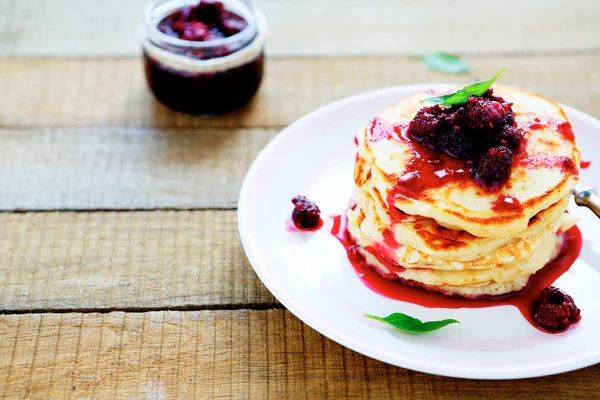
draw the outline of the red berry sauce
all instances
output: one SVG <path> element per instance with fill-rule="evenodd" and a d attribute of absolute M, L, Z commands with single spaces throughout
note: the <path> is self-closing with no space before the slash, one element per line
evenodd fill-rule
<path fill-rule="evenodd" d="M 520 213 L 523 211 L 523 207 L 517 198 L 513 197 L 513 196 L 501 194 L 498 198 L 492 205 L 492 210 L 499 212 L 515 212 Z"/>
<path fill-rule="evenodd" d="M 404 124 L 392 125 L 380 118 L 374 118 L 367 128 L 367 138 L 373 141 L 388 139 L 394 139 L 402 141 L 412 141 L 411 145 L 415 153 L 407 167 L 404 175 L 400 177 L 397 185 L 388 195 L 388 204 L 394 204 L 393 197 L 399 195 L 410 198 L 416 198 L 427 189 L 442 186 L 450 181 L 463 180 L 472 180 L 471 163 L 467 160 L 455 157 L 408 138 L 407 132 L 408 126 Z"/>
<path fill-rule="evenodd" d="M 563 138 L 567 141 L 573 142 L 575 140 L 575 136 L 571 125 L 569 121 L 558 120 L 550 118 L 543 121 L 539 118 L 536 118 L 532 121 L 524 124 L 524 130 L 534 130 L 543 129 L 547 127 L 551 127 L 555 130 L 560 133 Z"/>
<path fill-rule="evenodd" d="M 581 169 L 585 169 L 589 168 L 591 164 L 591 160 L 583 159 L 580 162 L 580 167 Z"/>
<path fill-rule="evenodd" d="M 247 62 L 224 69 L 207 72 L 188 72 L 171 68 L 153 57 L 144 49 L 144 63 L 147 83 L 158 100 L 170 108 L 185 113 L 207 115 L 221 114 L 238 109 L 247 104 L 257 91 L 262 81 L 264 64 L 264 56 L 261 50 L 258 55 Z M 168 36 L 191 42 L 212 42 L 230 37 L 244 30 L 249 25 L 242 16 L 226 9 L 220 1 L 202 0 L 195 6 L 189 6 L 175 11 L 158 23 L 157 29 Z M 214 47 L 204 49 L 192 47 L 176 50 L 177 55 L 187 57 L 191 60 L 208 60 L 227 56 L 245 48 L 248 44 L 241 48 L 215 44 Z"/>
<path fill-rule="evenodd" d="M 493 297 L 482 297 L 470 299 L 451 297 L 422 288 L 410 281 L 399 281 L 395 275 L 384 277 L 367 264 L 364 258 L 357 250 L 357 246 L 349 236 L 346 229 L 345 216 L 335 216 L 331 232 L 342 244 L 346 250 L 348 258 L 356 273 L 366 286 L 382 296 L 430 308 L 445 308 L 449 309 L 466 308 L 483 308 L 510 305 L 518 308 L 525 319 L 533 326 L 545 332 L 555 333 L 541 327 L 534 319 L 534 304 L 539 300 L 541 292 L 555 282 L 560 276 L 566 272 L 579 256 L 582 244 L 582 236 L 577 226 L 564 233 L 565 237 L 564 249 L 558 258 L 550 262 L 533 276 L 526 287 L 517 293 Z M 364 249 L 374 254 L 381 260 L 387 261 L 371 247 Z M 578 316 L 569 323 L 576 323 L 580 317 Z M 401 270 L 395 265 L 392 271 Z"/>

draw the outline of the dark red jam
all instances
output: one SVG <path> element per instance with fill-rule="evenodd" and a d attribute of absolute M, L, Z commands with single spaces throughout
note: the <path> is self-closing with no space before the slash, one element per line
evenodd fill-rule
<path fill-rule="evenodd" d="M 294 206 L 291 217 L 296 227 L 302 230 L 310 230 L 312 231 L 317 230 L 321 227 L 323 223 L 320 217 L 321 212 L 317 205 L 306 197 L 299 195 L 291 199 Z"/>
<path fill-rule="evenodd" d="M 262 81 L 263 73 L 264 57 L 262 53 L 255 59 L 248 63 L 229 69 L 212 73 L 189 73 L 173 70 L 152 59 L 144 52 L 145 71 L 148 85 L 158 100 L 169 108 L 189 114 L 220 114 L 232 111 L 240 108 L 247 104 L 257 91 Z"/>
<path fill-rule="evenodd" d="M 196 6 L 188 6 L 174 12 L 162 20 L 157 27 L 160 31 L 168 35 L 179 39 L 191 41 L 211 41 L 226 38 L 241 32 L 247 26 L 247 22 L 239 15 L 235 13 L 225 9 L 222 2 L 211 0 L 201 0 Z"/>
<path fill-rule="evenodd" d="M 516 307 L 531 325 L 545 332 L 555 333 L 559 331 L 552 331 L 539 325 L 534 318 L 534 304 L 538 301 L 543 290 L 551 285 L 570 268 L 579 255 L 582 244 L 582 237 L 578 228 L 574 227 L 564 233 L 565 237 L 564 249 L 559 257 L 549 263 L 532 277 L 525 288 L 519 292 L 501 296 L 469 298 L 450 297 L 440 293 L 424 289 L 417 283 L 411 281 L 399 280 L 396 275 L 384 277 L 369 265 L 361 254 L 357 251 L 357 247 L 346 230 L 345 216 L 336 216 L 333 220 L 333 226 L 331 232 L 342 244 L 346 250 L 348 258 L 356 273 L 366 286 L 382 296 L 430 308 L 446 308 L 450 309 L 467 308 L 484 308 L 509 305 Z M 379 260 L 389 266 L 391 270 L 401 272 L 403 268 L 391 263 L 373 248 L 364 249 L 377 256 Z M 579 320 L 580 316 L 575 311 L 573 307 L 568 317 L 570 325 Z M 571 299 L 565 306 L 575 306 Z M 553 315 L 563 316 L 562 312 L 557 312 Z M 564 325 L 564 317 L 560 323 Z"/>
<path fill-rule="evenodd" d="M 159 101 L 171 109 L 190 114 L 205 115 L 216 115 L 239 109 L 249 102 L 257 91 L 263 78 L 264 58 L 262 49 L 240 64 L 230 62 L 222 68 L 216 67 L 207 72 L 195 72 L 185 71 L 186 66 L 174 68 L 154 57 L 144 48 L 144 65 L 148 86 Z M 190 42 L 190 46 L 173 46 L 166 41 L 162 44 L 150 42 L 164 51 L 172 53 L 179 57 L 183 56 L 194 62 L 212 61 L 242 51 L 257 38 L 249 36 L 246 44 L 242 41 L 229 44 L 218 42 L 244 32 L 248 25 L 247 21 L 241 16 L 226 9 L 221 1 L 203 0 L 198 5 L 186 7 L 175 11 L 159 22 L 156 28 L 161 32 L 170 37 Z M 196 47 L 193 43 L 206 42 L 208 47 Z"/>

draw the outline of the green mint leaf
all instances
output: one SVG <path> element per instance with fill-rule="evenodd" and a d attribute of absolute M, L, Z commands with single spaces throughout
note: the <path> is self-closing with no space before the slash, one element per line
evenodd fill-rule
<path fill-rule="evenodd" d="M 470 72 L 470 69 L 466 62 L 462 60 L 457 56 L 446 52 L 434 52 L 436 53 L 431 53 L 424 56 L 420 57 L 428 68 L 442 72 L 452 74 L 462 74 Z"/>
<path fill-rule="evenodd" d="M 486 92 L 499 77 L 507 68 L 505 65 L 494 77 L 487 81 L 474 83 L 463 88 L 453 93 L 441 96 L 428 98 L 420 101 L 423 102 L 428 102 L 443 105 L 452 105 L 465 103 L 470 95 L 479 96 Z"/>
<path fill-rule="evenodd" d="M 379 321 L 390 325 L 399 330 L 409 333 L 424 333 L 434 331 L 453 323 L 460 323 L 459 321 L 452 319 L 448 319 L 437 321 L 429 321 L 424 323 L 418 319 L 402 313 L 393 313 L 386 317 L 378 317 L 373 315 L 367 314 L 364 315 L 365 317 Z"/>

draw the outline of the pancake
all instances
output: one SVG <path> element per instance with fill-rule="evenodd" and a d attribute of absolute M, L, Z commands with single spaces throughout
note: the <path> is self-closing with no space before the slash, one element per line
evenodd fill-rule
<path fill-rule="evenodd" d="M 530 227 L 514 238 L 492 239 L 475 237 L 463 231 L 456 231 L 441 227 L 431 219 L 419 220 L 412 222 L 397 223 L 388 228 L 382 224 L 373 208 L 365 208 L 357 202 L 356 209 L 348 212 L 349 218 L 354 219 L 361 234 L 380 247 L 394 263 L 406 267 L 421 267 L 456 270 L 475 268 L 487 268 L 491 265 L 515 262 L 529 258 L 540 243 L 542 236 L 549 232 L 556 233 L 561 226 L 561 216 L 570 199 L 566 198 L 539 214 Z M 398 239 L 399 236 L 407 240 Z M 398 235 L 399 230 L 402 234 Z"/>
<path fill-rule="evenodd" d="M 419 109 L 428 105 L 420 100 L 443 93 L 423 92 L 407 98 L 377 116 L 357 136 L 358 149 L 354 173 L 355 188 L 353 205 L 347 211 L 347 230 L 367 264 L 387 278 L 399 280 L 405 284 L 456 296 L 471 297 L 501 295 L 521 290 L 535 273 L 558 255 L 563 247 L 563 232 L 574 226 L 577 220 L 566 212 L 572 191 L 578 179 L 580 156 L 568 118 L 557 104 L 536 94 L 513 88 L 494 85 L 494 94 L 513 104 L 516 127 L 523 131 L 523 139 L 513 155 L 511 174 L 501 182 L 483 182 L 472 173 L 473 161 L 454 157 L 407 137 L 407 127 Z"/>
<path fill-rule="evenodd" d="M 465 297 L 490 296 L 505 294 L 518 291 L 525 287 L 531 276 L 559 254 L 562 244 L 562 235 L 556 233 L 568 229 L 573 226 L 576 221 L 565 214 L 566 218 L 561 218 L 557 221 L 556 228 L 545 233 L 539 238 L 539 242 L 529 257 L 515 262 L 485 265 L 481 264 L 473 265 L 469 268 L 453 269 L 451 264 L 447 264 L 447 268 L 423 265 L 417 267 L 413 265 L 400 263 L 394 264 L 390 255 L 386 253 L 385 248 L 364 235 L 359 226 L 361 212 L 358 207 L 348 213 L 348 231 L 358 245 L 357 250 L 365 259 L 368 265 L 375 269 L 383 276 L 389 279 L 399 279 L 405 284 L 443 293 L 448 295 Z"/>
<path fill-rule="evenodd" d="M 465 231 L 445 228 L 431 218 L 404 214 L 394 211 L 396 220 L 401 219 L 401 221 L 393 221 L 383 200 L 376 189 L 370 191 L 368 183 L 355 191 L 355 201 L 360 206 L 368 221 L 362 225 L 365 233 L 373 238 L 379 237 L 380 242 L 386 229 L 389 231 L 387 240 L 402 244 L 406 247 L 411 247 L 426 255 L 419 255 L 419 259 L 429 259 L 428 264 L 438 261 L 451 260 L 463 262 L 479 258 L 495 250 L 502 248 L 502 252 L 495 255 L 497 257 L 504 256 L 504 262 L 511 262 L 528 256 L 518 239 L 523 239 L 537 236 L 547 229 L 548 225 L 557 221 L 566 209 L 569 203 L 570 196 L 565 197 L 545 210 L 531 218 L 526 229 L 511 237 L 490 238 L 486 237 L 477 237 Z M 396 254 L 406 262 L 411 258 L 410 253 Z"/>
<path fill-rule="evenodd" d="M 425 178 L 423 171 L 415 171 L 415 165 L 422 164 L 422 146 L 406 137 L 405 128 L 420 108 L 427 104 L 420 101 L 433 93 L 419 93 L 407 98 L 384 112 L 356 136 L 359 146 L 355 180 L 358 188 L 365 183 L 367 177 L 389 207 L 395 207 L 405 213 L 434 219 L 439 225 L 453 229 L 466 231 L 475 236 L 492 238 L 509 237 L 527 229 L 529 221 L 532 217 L 569 195 L 577 182 L 580 157 L 567 117 L 557 104 L 536 94 L 513 88 L 494 85 L 494 94 L 514 103 L 515 118 L 517 125 L 523 129 L 526 140 L 525 151 L 514 162 L 511 175 L 499 192 L 490 191 L 474 180 L 471 173 L 464 168 L 449 171 L 440 167 L 435 176 Z M 521 207 L 499 209 L 495 206 L 505 198 L 512 199 Z M 424 182 L 415 185 L 415 177 Z"/>

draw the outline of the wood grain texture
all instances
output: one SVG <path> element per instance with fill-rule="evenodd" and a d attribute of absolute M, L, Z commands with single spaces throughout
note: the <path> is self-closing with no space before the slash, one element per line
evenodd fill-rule
<path fill-rule="evenodd" d="M 502 83 L 526 88 L 600 117 L 600 75 L 597 71 L 600 55 L 581 55 L 577 56 L 510 57 L 468 58 L 474 72 L 468 76 L 449 75 L 427 70 L 419 60 L 401 58 L 303 59 L 268 59 L 266 67 L 265 81 L 254 101 L 243 110 L 221 117 L 208 119 L 176 113 L 157 103 L 147 89 L 140 60 L 136 59 L 106 60 L 0 59 L 0 126 L 11 127 L 119 126 L 177 128 L 242 127 L 280 127 L 319 107 L 338 99 L 370 90 L 397 85 L 433 82 L 447 82 L 466 83 L 477 77 L 492 77 L 501 66 L 507 64 L 509 68 L 502 77 Z"/>
<path fill-rule="evenodd" d="M 0 60 L 0 89 L 4 89 L 0 101 L 0 124 L 13 127 L 0 129 L 0 164 L 1 168 L 0 181 L 5 193 L 0 199 L 0 210 L 203 208 L 232 208 L 236 206 L 240 187 L 250 163 L 280 128 L 273 127 L 286 124 L 305 113 L 330 101 L 366 90 L 402 83 L 449 80 L 448 76 L 426 70 L 419 62 L 403 59 L 271 60 L 267 82 L 252 107 L 233 115 L 214 119 L 196 118 L 175 113 L 155 104 L 145 88 L 137 60 Z M 600 117 L 600 75 L 594 72 L 600 56 L 581 56 L 571 58 L 543 57 L 530 60 L 513 58 L 505 82 L 530 88 Z M 502 60 L 494 58 L 472 60 L 480 76 L 491 76 Z M 272 128 L 234 128 L 238 126 L 264 126 Z M 450 77 L 457 82 L 467 77 Z"/>
<path fill-rule="evenodd" d="M 0 213 L 0 310 L 66 310 L 155 309 L 171 307 L 265 307 L 276 303 L 273 297 L 262 284 L 249 265 L 238 237 L 235 211 L 191 211 L 161 212 L 82 213 Z"/>
<path fill-rule="evenodd" d="M 273 129 L 199 129 L 193 130 L 118 128 L 0 129 L 0 171 L 0 183 L 4 194 L 0 198 L 0 210 L 114 209 L 195 208 L 236 208 L 241 184 L 249 166 L 259 152 L 278 131 Z"/>
<path fill-rule="evenodd" d="M 481 54 L 592 51 L 600 51 L 600 38 L 596 33 L 596 25 L 600 15 L 600 4 L 594 1 L 578 0 L 543 0 L 487 2 L 431 0 L 426 2 L 406 0 L 304 0 L 257 0 L 271 27 L 270 41 L 267 48 L 270 55 L 279 56 L 400 55 L 442 50 L 456 52 Z M 17 56 L 127 56 L 140 54 L 140 27 L 147 0 L 106 0 L 99 2 L 84 2 L 77 0 L 0 0 L 0 55 Z"/>
<path fill-rule="evenodd" d="M 87 314 L 44 314 L 0 316 L 0 397 L 42 399 L 85 398 L 167 399 L 184 398 L 287 399 L 391 399 L 471 399 L 494 398 L 529 399 L 595 399 L 600 389 L 597 377 L 600 372 L 600 365 L 551 377 L 514 381 L 476 381 L 447 378 L 415 372 L 391 366 L 360 355 L 321 336 L 285 310 L 237 310 L 233 311 L 172 312 Z"/>

